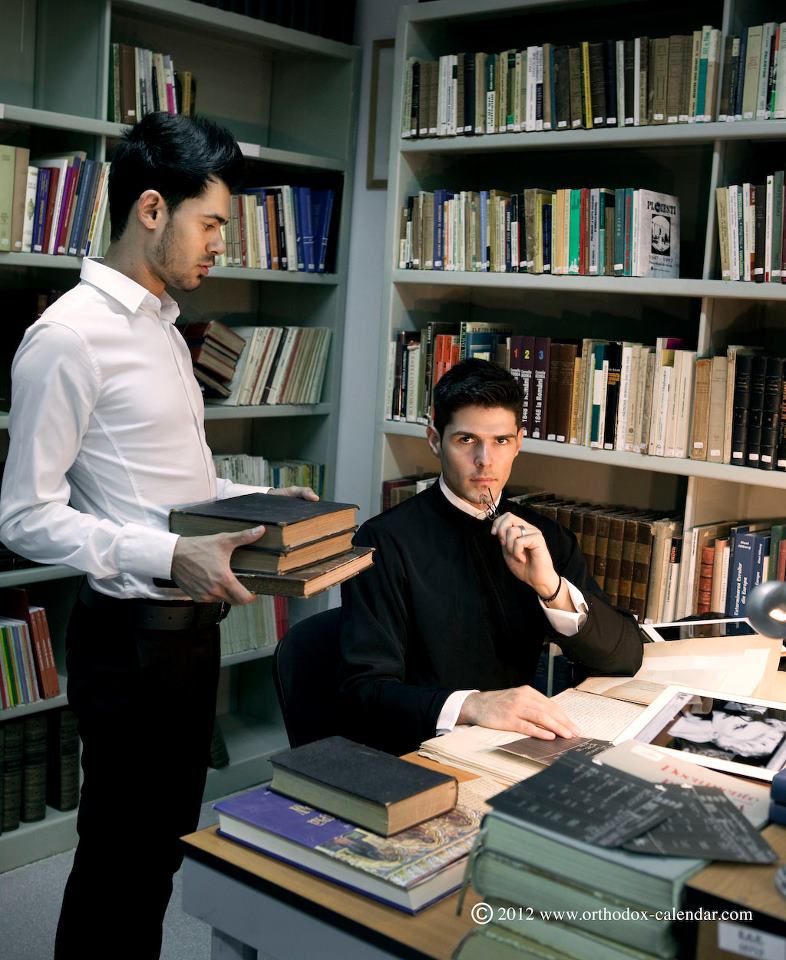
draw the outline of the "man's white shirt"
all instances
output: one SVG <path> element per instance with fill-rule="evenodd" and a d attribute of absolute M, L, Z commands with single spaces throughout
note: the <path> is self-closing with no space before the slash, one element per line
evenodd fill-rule
<path fill-rule="evenodd" d="M 12 365 L 12 404 L 9 420 L 9 446 L 0 499 L 0 539 L 10 548 L 38 562 L 67 564 L 87 572 L 92 587 L 111 596 L 174 599 L 184 596 L 179 590 L 156 587 L 152 578 L 169 578 L 177 535 L 168 532 L 168 513 L 172 506 L 270 489 L 243 485 L 217 478 L 205 435 L 203 398 L 193 374 L 189 350 L 174 323 L 180 313 L 174 300 L 165 293 L 160 300 L 130 278 L 94 260 L 85 260 L 78 285 L 58 299 L 26 332 Z"/>
<path fill-rule="evenodd" d="M 541 602 L 541 606 L 552 627 L 559 633 L 566 637 L 575 635 L 586 621 L 588 609 L 583 593 L 571 583 L 563 578 L 568 588 L 576 612 L 571 612 L 551 609 Z M 446 700 L 437 720 L 436 731 L 438 736 L 452 731 L 455 727 L 464 702 L 469 694 L 478 691 L 472 690 L 452 692 Z M 487 519 L 486 509 L 479 509 L 456 495 L 449 488 L 441 475 L 438 482 L 441 490 L 448 502 L 458 509 L 480 520 Z M 496 497 L 495 508 L 499 505 L 500 497 Z"/>

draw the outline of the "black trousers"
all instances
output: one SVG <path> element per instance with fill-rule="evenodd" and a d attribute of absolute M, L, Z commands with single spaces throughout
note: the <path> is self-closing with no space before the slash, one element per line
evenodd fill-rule
<path fill-rule="evenodd" d="M 196 630 L 166 631 L 139 629 L 122 622 L 122 615 L 89 608 L 78 601 L 69 623 L 67 639 L 68 700 L 77 717 L 82 744 L 83 783 L 77 825 L 79 837 L 73 867 L 66 886 L 55 946 L 55 960 L 98 957 L 126 960 L 155 960 L 160 954 L 163 919 L 172 890 L 172 878 L 183 860 L 178 838 L 196 829 L 204 786 L 214 717 L 220 654 L 219 629 L 216 624 Z"/>

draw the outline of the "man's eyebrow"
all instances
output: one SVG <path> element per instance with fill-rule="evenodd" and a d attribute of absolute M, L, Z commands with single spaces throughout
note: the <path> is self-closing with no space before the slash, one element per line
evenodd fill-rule
<path fill-rule="evenodd" d="M 220 225 L 227 225 L 228 220 L 222 216 L 216 213 L 207 213 L 202 215 L 208 219 L 214 219 L 219 222 Z"/>
<path fill-rule="evenodd" d="M 479 436 L 469 431 L 458 430 L 452 435 L 459 437 L 470 437 L 474 439 L 479 439 Z M 496 435 L 492 438 L 497 440 L 504 439 L 512 439 L 516 436 L 515 432 L 510 434 L 506 434 Z"/>

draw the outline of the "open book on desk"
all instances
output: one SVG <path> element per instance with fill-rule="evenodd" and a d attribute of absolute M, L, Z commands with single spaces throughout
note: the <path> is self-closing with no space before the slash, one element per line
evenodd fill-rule
<path fill-rule="evenodd" d="M 633 678 L 615 677 L 591 677 L 578 686 L 577 690 L 646 705 L 651 704 L 668 685 L 696 686 L 737 697 L 753 696 L 768 697 L 773 678 L 777 675 L 782 641 L 754 634 L 742 636 L 697 638 L 645 644 L 643 665 Z"/>
<path fill-rule="evenodd" d="M 543 769 L 541 764 L 503 751 L 499 747 L 522 738 L 520 733 L 490 729 L 485 727 L 461 725 L 448 734 L 425 741 L 420 747 L 419 754 L 433 760 L 462 768 L 481 775 L 489 775 L 507 786 L 516 783 Z M 618 737 L 644 708 L 637 704 L 570 689 L 551 698 L 579 728 L 582 736 L 611 741 Z"/>

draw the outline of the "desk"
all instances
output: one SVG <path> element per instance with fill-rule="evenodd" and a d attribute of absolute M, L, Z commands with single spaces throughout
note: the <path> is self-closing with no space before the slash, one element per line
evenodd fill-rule
<path fill-rule="evenodd" d="M 479 898 L 469 890 L 461 917 L 455 916 L 457 893 L 412 917 L 219 836 L 215 826 L 187 836 L 183 873 L 183 910 L 213 927 L 211 960 L 382 960 L 389 957 L 448 960 L 463 936 L 475 928 L 468 911 Z"/>

